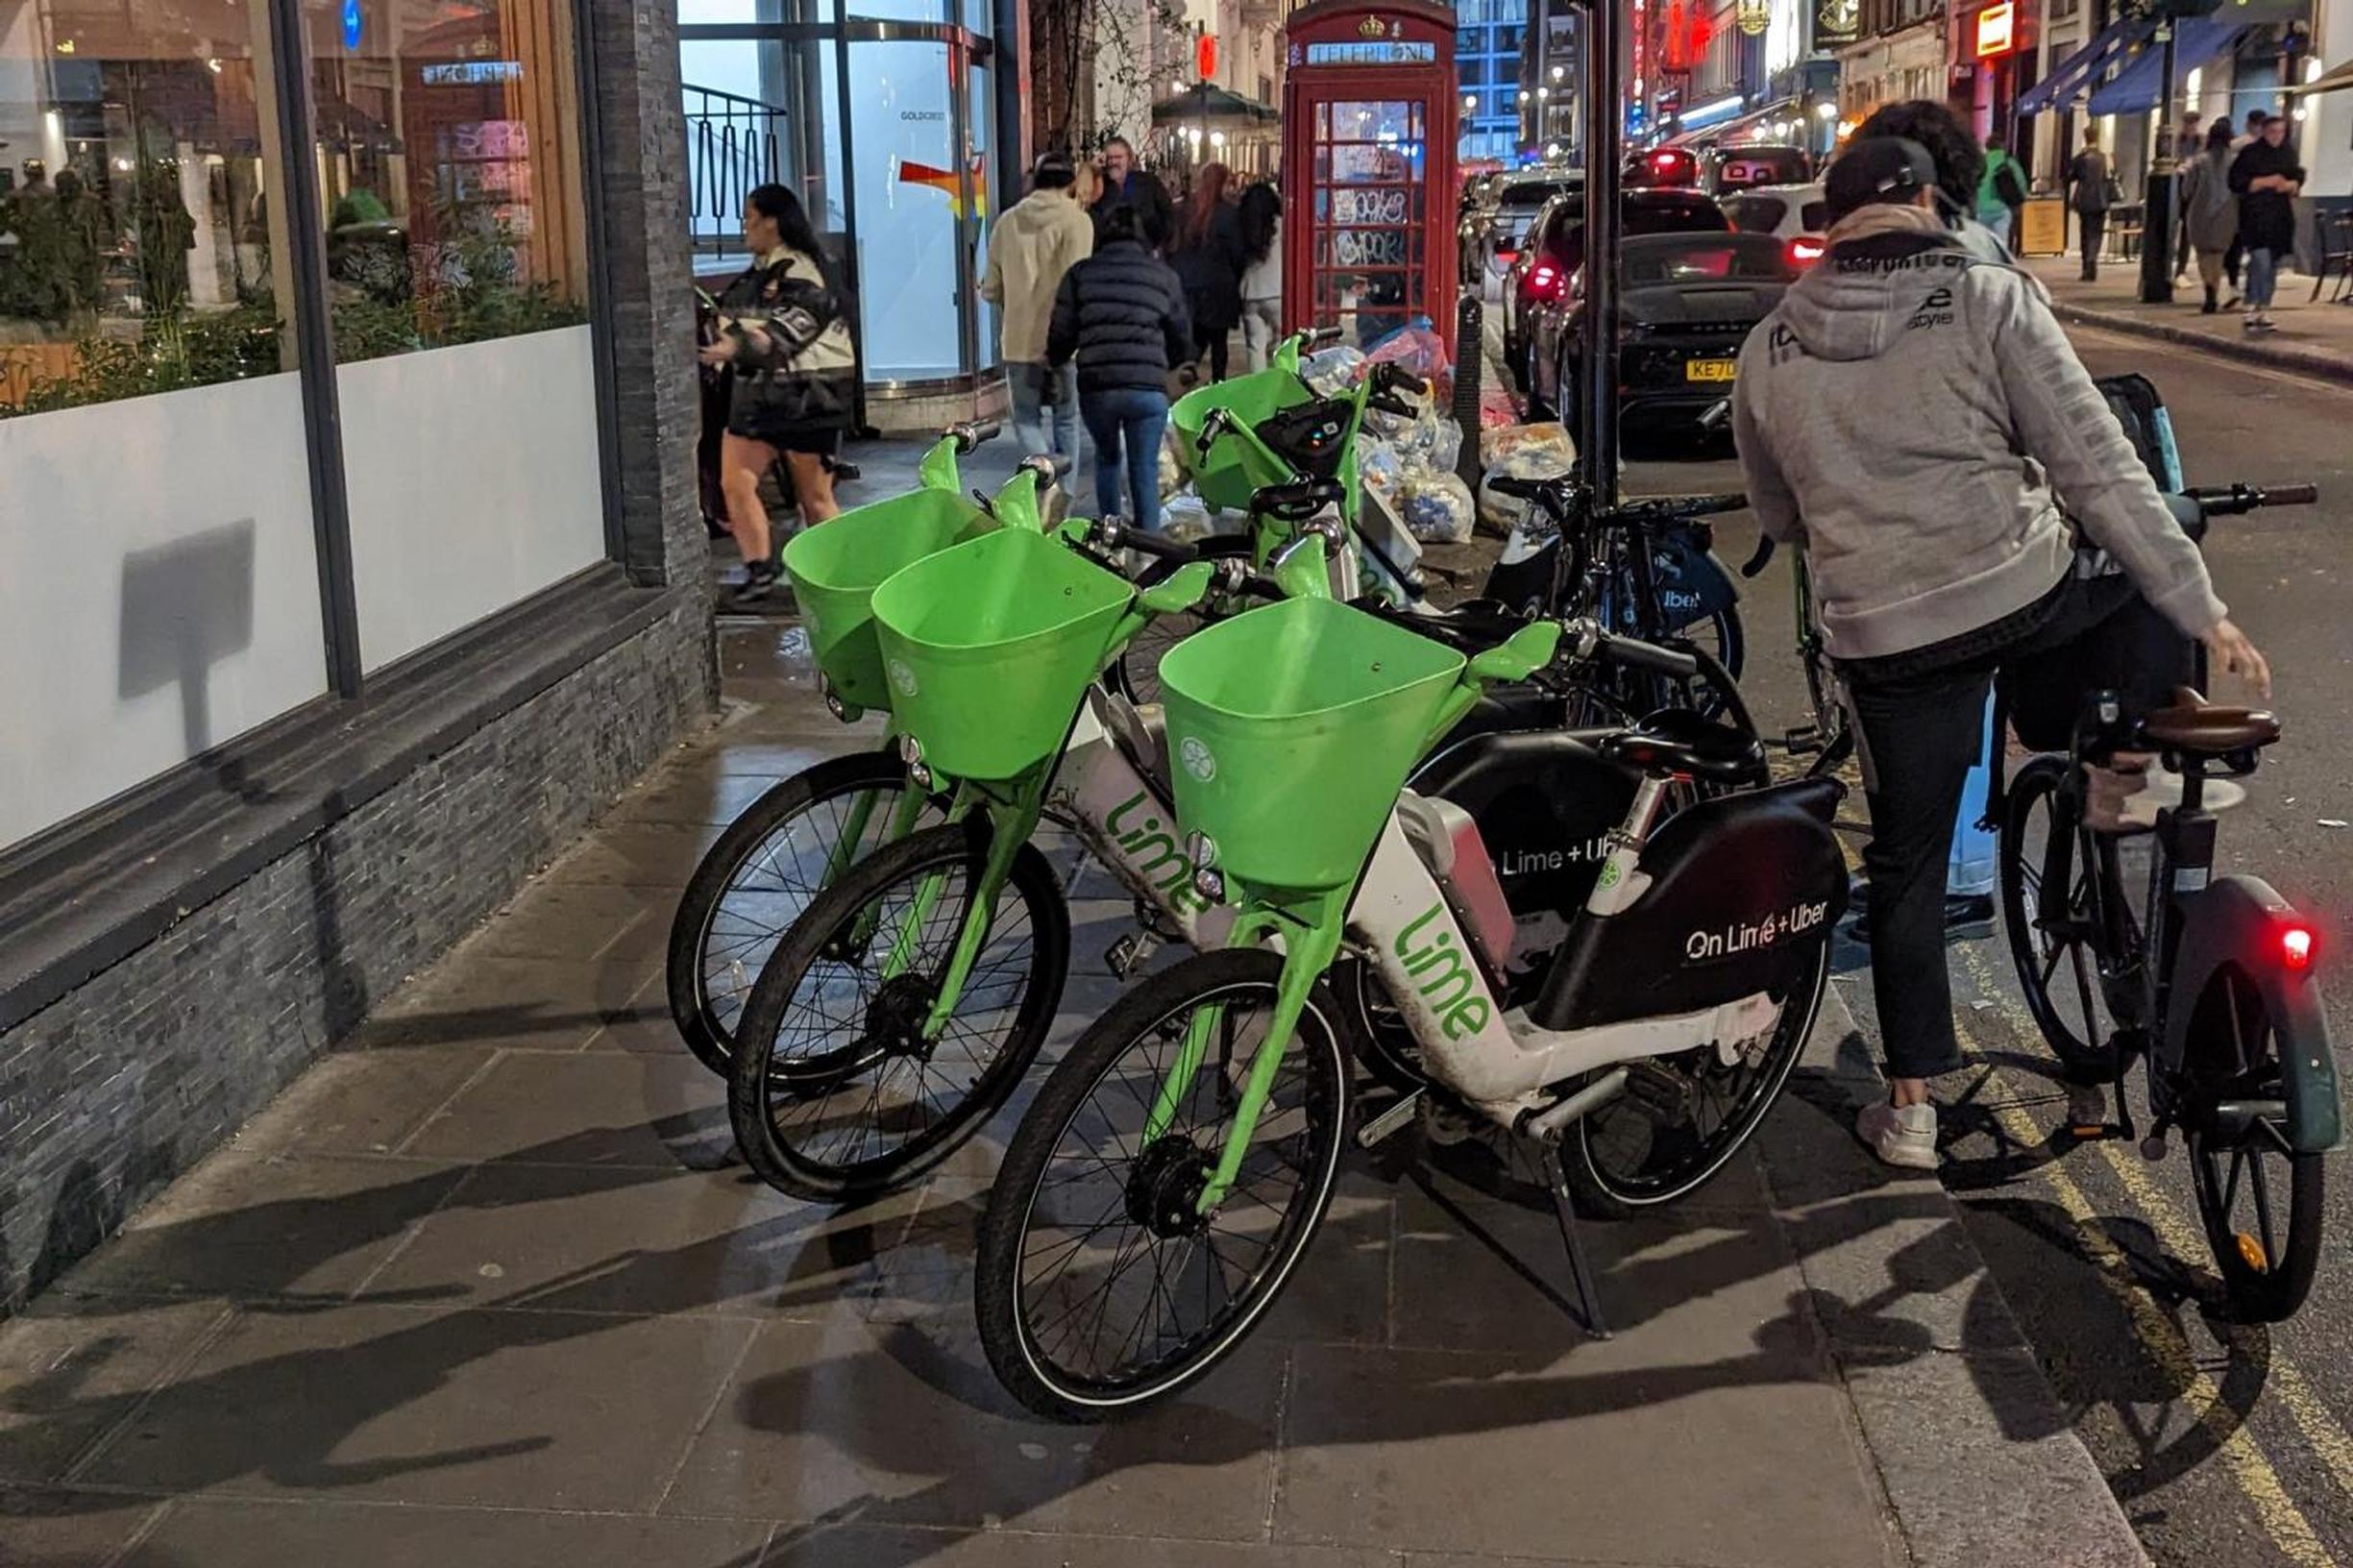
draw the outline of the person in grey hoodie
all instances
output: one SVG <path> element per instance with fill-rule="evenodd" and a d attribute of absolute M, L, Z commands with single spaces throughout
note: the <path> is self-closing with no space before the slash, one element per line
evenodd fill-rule
<path fill-rule="evenodd" d="M 1936 162 L 1906 137 L 1856 138 L 1826 176 L 1830 249 L 1747 338 L 1734 385 L 1733 424 L 1752 505 L 1768 535 L 1804 545 L 1826 648 L 1846 682 L 1861 744 L 1874 838 L 1865 852 L 1875 992 L 1892 1092 L 1858 1117 L 1857 1133 L 1886 1162 L 1926 1168 L 1936 1164 L 1935 1117 L 1924 1080 L 1961 1066 L 1943 951 L 1945 870 L 1964 779 L 1978 748 L 1989 681 L 2005 669 L 2014 721 L 2030 746 L 2063 745 L 2084 691 L 2113 686 L 2144 705 L 2160 701 L 2193 670 L 2192 638 L 2203 638 L 2217 668 L 2243 673 L 2267 693 L 2268 672 L 2260 653 L 2228 620 L 2195 546 L 2181 530 L 2031 278 L 1973 256 L 1935 209 Z M 2077 531 L 2122 566 L 2120 576 L 2079 565 Z"/>

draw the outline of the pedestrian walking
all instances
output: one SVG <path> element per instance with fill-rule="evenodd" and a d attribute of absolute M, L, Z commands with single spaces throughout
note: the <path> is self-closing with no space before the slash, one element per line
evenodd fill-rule
<path fill-rule="evenodd" d="M 2195 112 L 2185 113 L 2176 144 L 2176 159 L 2186 163 L 2202 154 L 2208 135 L 2202 129 L 2202 116 Z"/>
<path fill-rule="evenodd" d="M 1156 255 L 1164 252 L 1175 233 L 1175 207 L 1164 185 L 1157 176 L 1140 166 L 1132 144 L 1120 135 L 1113 137 L 1104 145 L 1100 167 L 1102 188 L 1091 208 L 1100 246 L 1110 212 L 1123 207 L 1138 208 L 1142 215 L 1141 233 L 1145 246 Z"/>
<path fill-rule="evenodd" d="M 2306 172 L 2284 143 L 2289 121 L 2277 115 L 2266 119 L 2255 140 L 2240 151 L 2231 165 L 2228 185 L 2239 197 L 2239 238 L 2244 252 L 2244 330 L 2259 332 L 2273 331 L 2276 325 L 2268 313 L 2275 292 L 2277 269 L 2281 258 L 2293 251 L 2295 224 L 2293 203 Z"/>
<path fill-rule="evenodd" d="M 1856 1134 L 1887 1164 L 1933 1169 L 1939 1157 L 1927 1079 L 1961 1066 L 1943 942 L 1949 857 L 1968 772 L 1983 745 L 1986 692 L 1999 669 L 2019 736 L 2032 747 L 2065 746 L 2086 690 L 2114 686 L 2137 708 L 2163 702 L 2193 669 L 2193 638 L 2204 641 L 2216 670 L 2241 673 L 2267 692 L 2268 669 L 2216 596 L 2197 547 L 2184 534 L 2029 274 L 1973 257 L 1935 208 L 1935 159 L 1909 138 L 1856 137 L 1825 177 L 1829 257 L 1790 286 L 1742 348 L 1732 418 L 1749 496 L 1766 534 L 1805 545 L 1826 648 L 1846 683 L 1856 722 L 1873 837 L 1866 850 L 1874 988 L 1891 1089 L 1858 1115 Z M 2078 571 L 2076 534 L 2121 564 L 2121 576 Z"/>
<path fill-rule="evenodd" d="M 2230 185 L 2230 171 L 2233 160 L 2231 126 L 2226 119 L 2218 119 L 2210 127 L 2203 149 L 2183 167 L 2179 195 L 2181 251 L 2195 259 L 2204 291 L 2201 314 L 2218 312 L 2218 296 L 2228 254 L 2238 241 L 2240 202 Z"/>
<path fill-rule="evenodd" d="M 2222 308 L 2237 308 L 2241 303 L 2240 293 L 2244 252 L 2243 242 L 2235 235 L 2225 257 L 2225 273 L 2232 294 Z M 2270 117 L 2267 110 L 2259 108 L 2248 110 L 2245 116 L 2243 133 L 2231 139 L 2230 150 L 2233 157 L 2259 138 L 2263 124 Z"/>
<path fill-rule="evenodd" d="M 2081 280 L 2096 282 L 2106 216 L 2111 206 L 2112 163 L 2099 146 L 2096 128 L 2086 127 L 2083 148 L 2071 164 L 2068 177 L 2070 208 L 2077 214 L 2081 254 Z"/>
<path fill-rule="evenodd" d="M 1194 342 L 1184 289 L 1175 272 L 1152 254 L 1147 241 L 1144 213 L 1135 206 L 1115 208 L 1099 231 L 1097 250 L 1066 272 L 1057 296 L 1048 340 L 1048 362 L 1056 367 L 1076 358 L 1079 408 L 1096 453 L 1096 495 L 1099 516 L 1120 516 L 1124 482 L 1129 521 L 1147 529 L 1159 526 L 1159 456 L 1169 406 L 1166 388 L 1170 369 L 1188 359 Z"/>
<path fill-rule="evenodd" d="M 857 369 L 845 298 L 833 287 L 821 257 L 821 244 L 797 195 L 781 184 L 763 184 L 747 194 L 742 230 L 755 262 L 728 289 L 718 306 L 712 340 L 698 352 L 704 366 L 734 371 L 727 425 L 721 444 L 721 486 L 746 575 L 734 597 L 751 602 L 769 596 L 777 576 L 770 522 L 760 496 L 761 479 L 782 457 L 805 524 L 815 526 L 839 514 L 830 463 L 854 414 Z"/>
<path fill-rule="evenodd" d="M 1231 174 L 1226 165 L 1214 161 L 1202 165 L 1179 220 L 1176 246 L 1168 259 L 1184 284 L 1194 339 L 1192 361 L 1207 354 L 1212 381 L 1224 380 L 1229 370 L 1229 337 L 1242 318 L 1241 277 L 1246 264 L 1239 216 L 1235 205 L 1226 199 Z"/>
<path fill-rule="evenodd" d="M 1283 284 L 1281 197 L 1272 183 L 1262 181 L 1244 190 L 1238 208 L 1246 266 L 1241 279 L 1242 315 L 1246 368 L 1254 372 L 1269 367 L 1273 347 L 1282 334 Z"/>
<path fill-rule="evenodd" d="M 1048 453 L 1075 460 L 1078 451 L 1078 419 L 1075 367 L 1067 363 L 1049 370 L 1047 346 L 1055 301 L 1065 274 L 1094 250 L 1094 227 L 1089 212 L 1079 205 L 1078 168 L 1067 154 L 1052 151 L 1040 156 L 1033 168 L 1031 191 L 999 217 L 991 230 L 989 257 L 981 286 L 983 298 L 1000 306 L 1001 346 L 1011 396 L 1011 419 L 1021 456 Z"/>
<path fill-rule="evenodd" d="M 2007 150 L 2002 136 L 1990 135 L 1984 141 L 1985 167 L 1975 193 L 1975 220 L 1997 233 L 2006 250 L 2015 251 L 2019 217 L 2028 191 L 2023 168 Z"/>

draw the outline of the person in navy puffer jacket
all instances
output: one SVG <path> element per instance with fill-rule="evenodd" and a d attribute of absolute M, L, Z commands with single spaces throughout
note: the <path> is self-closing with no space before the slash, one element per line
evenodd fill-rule
<path fill-rule="evenodd" d="M 1057 296 L 1048 340 L 1048 365 L 1057 367 L 1076 357 L 1080 411 L 1095 449 L 1097 503 L 1102 516 L 1121 515 L 1121 481 L 1127 481 L 1130 522 L 1148 528 L 1159 527 L 1158 464 L 1169 405 L 1166 389 L 1171 367 L 1188 361 L 1192 352 L 1192 332 L 1184 288 L 1176 273 L 1147 249 L 1141 214 L 1133 207 L 1113 208 L 1104 221 L 1095 254 L 1066 273 Z"/>

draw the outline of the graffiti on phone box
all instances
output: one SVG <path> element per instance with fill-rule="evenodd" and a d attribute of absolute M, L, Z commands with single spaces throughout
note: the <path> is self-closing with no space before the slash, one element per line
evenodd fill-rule
<path fill-rule="evenodd" d="M 1797 904 L 1758 921 L 1728 925 L 1716 931 L 1694 930 L 1688 934 L 1684 946 L 1687 960 L 1695 962 L 1715 959 L 1772 945 L 1777 940 L 1798 935 L 1820 925 L 1826 919 L 1829 906 L 1827 899 Z"/>

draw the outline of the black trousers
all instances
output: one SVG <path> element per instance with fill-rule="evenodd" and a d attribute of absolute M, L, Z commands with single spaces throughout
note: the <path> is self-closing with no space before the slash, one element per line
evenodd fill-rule
<path fill-rule="evenodd" d="M 1212 381 L 1221 381 L 1227 378 L 1229 370 L 1229 329 L 1195 325 L 1194 341 L 1196 357 L 1205 353 L 1210 357 L 1211 377 Z"/>
<path fill-rule="evenodd" d="M 2084 281 L 2096 281 L 2106 217 L 2105 211 L 2085 211 L 2078 214 L 2080 241 L 2082 254 L 2081 276 Z"/>
<path fill-rule="evenodd" d="M 1960 649 L 1947 662 L 1935 651 L 1842 665 L 1860 736 L 1873 836 L 1865 850 L 1874 992 L 1889 1077 L 1923 1078 L 1956 1069 L 1963 1064 L 1954 1026 L 1945 946 L 1944 898 L 1952 837 L 1969 769 L 1979 759 L 1988 692 L 1998 674 L 2013 726 L 2026 745 L 2040 750 L 2065 747 L 2087 692 L 2116 689 L 2139 711 L 2162 704 L 2194 672 L 2194 646 L 2144 601 L 2124 578 L 2067 579 L 2046 602 L 2039 621 L 2010 642 Z"/>

